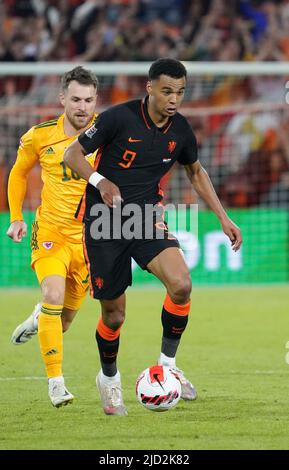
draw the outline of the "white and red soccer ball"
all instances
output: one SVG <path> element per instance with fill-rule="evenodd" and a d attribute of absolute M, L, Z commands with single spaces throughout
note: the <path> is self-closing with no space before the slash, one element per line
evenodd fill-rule
<path fill-rule="evenodd" d="M 178 402 L 181 396 L 181 384 L 173 370 L 169 367 L 160 365 L 156 365 L 144 370 L 139 376 L 136 383 L 136 395 L 139 402 L 146 408 L 153 411 L 166 411 L 175 406 Z"/>

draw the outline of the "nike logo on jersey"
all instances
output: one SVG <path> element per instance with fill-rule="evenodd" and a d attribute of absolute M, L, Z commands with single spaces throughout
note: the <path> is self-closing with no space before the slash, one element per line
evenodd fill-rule
<path fill-rule="evenodd" d="M 142 142 L 142 140 L 140 139 L 134 139 L 130 137 L 129 136 L 128 142 L 134 143 L 135 142 Z"/>

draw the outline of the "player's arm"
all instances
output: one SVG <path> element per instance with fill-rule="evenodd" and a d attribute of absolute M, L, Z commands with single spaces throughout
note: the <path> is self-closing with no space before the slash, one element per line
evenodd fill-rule
<path fill-rule="evenodd" d="M 33 128 L 22 137 L 18 150 L 16 161 L 10 173 L 8 183 L 8 200 L 10 211 L 10 221 L 11 223 L 7 231 L 7 235 L 15 242 L 21 242 L 23 237 L 27 235 L 27 225 L 23 219 L 22 208 L 27 186 L 27 179 L 29 172 L 35 164 L 38 158 L 33 145 Z"/>
<path fill-rule="evenodd" d="M 186 165 L 185 168 L 189 179 L 199 196 L 203 199 L 216 215 L 219 219 L 224 233 L 231 239 L 232 248 L 235 252 L 240 248 L 242 241 L 242 237 L 241 232 L 238 226 L 234 224 L 232 220 L 228 217 L 215 191 L 208 174 L 197 159 L 196 162 Z"/>
<path fill-rule="evenodd" d="M 91 175 L 93 174 L 94 170 L 85 158 L 85 156 L 87 153 L 80 143 L 78 139 L 74 140 L 66 149 L 64 153 L 64 160 L 67 165 L 74 171 L 78 173 L 83 179 L 89 181 Z M 101 175 L 99 179 L 101 181 Z"/>
<path fill-rule="evenodd" d="M 72 170 L 77 172 L 81 177 L 89 182 L 93 186 L 98 189 L 105 204 L 106 204 L 110 207 L 115 207 L 117 203 L 121 200 L 121 195 L 118 187 L 112 182 L 96 171 L 94 171 L 86 160 L 85 155 L 95 152 L 101 146 L 109 142 L 113 133 L 113 127 L 115 124 L 110 113 L 106 112 L 99 115 L 94 125 L 84 132 L 65 150 L 64 157 L 64 161 Z"/>

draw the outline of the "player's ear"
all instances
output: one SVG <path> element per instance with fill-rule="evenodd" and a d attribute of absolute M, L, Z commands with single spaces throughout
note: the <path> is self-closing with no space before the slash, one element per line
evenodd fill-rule
<path fill-rule="evenodd" d="M 59 99 L 62 106 L 66 105 L 65 104 L 65 98 L 64 93 L 60 92 L 59 95 Z"/>
<path fill-rule="evenodd" d="M 150 95 L 152 91 L 152 83 L 150 79 L 147 83 L 146 88 L 148 94 Z"/>

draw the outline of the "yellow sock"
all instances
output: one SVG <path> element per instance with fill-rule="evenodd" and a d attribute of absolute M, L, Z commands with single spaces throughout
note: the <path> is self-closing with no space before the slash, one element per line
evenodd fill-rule
<path fill-rule="evenodd" d="M 41 312 L 38 319 L 38 334 L 41 353 L 45 365 L 48 378 L 62 376 L 63 341 L 61 315 L 63 307 L 62 305 L 53 305 L 46 303 L 42 304 Z"/>

